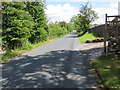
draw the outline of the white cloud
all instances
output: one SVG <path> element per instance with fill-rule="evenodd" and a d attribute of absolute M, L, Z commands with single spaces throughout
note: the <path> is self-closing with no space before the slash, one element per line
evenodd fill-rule
<path fill-rule="evenodd" d="M 47 2 L 89 2 L 87 1 L 92 2 L 117 2 L 119 0 L 47 0 Z"/>
<path fill-rule="evenodd" d="M 56 5 L 47 5 L 47 10 L 46 8 L 45 12 L 47 15 L 47 16 L 50 20 L 51 21 L 53 22 L 58 21 L 64 21 L 69 22 L 71 18 L 73 15 L 77 15 L 79 11 L 78 9 L 74 7 L 67 3 L 63 5 L 60 4 Z"/>
<path fill-rule="evenodd" d="M 105 14 L 107 13 L 108 16 L 114 15 L 118 15 L 118 10 L 114 8 L 95 8 L 92 10 L 94 10 L 98 13 L 99 19 L 98 19 L 93 23 L 104 24 L 105 22 Z M 110 20 L 111 20 L 111 19 L 110 18 Z"/>
<path fill-rule="evenodd" d="M 114 3 L 111 3 L 110 6 L 112 8 L 118 8 L 118 2 Z"/>
<path fill-rule="evenodd" d="M 69 3 L 67 3 L 63 5 L 60 4 L 56 5 L 47 5 L 47 8 L 45 12 L 46 12 L 48 18 L 50 18 L 50 21 L 54 22 L 57 21 L 64 21 L 69 22 L 71 18 L 73 15 L 77 15 L 79 12 L 79 8 L 71 6 Z M 98 19 L 94 22 L 92 23 L 103 24 L 105 23 L 105 16 L 106 12 L 109 16 L 112 15 L 118 15 L 118 10 L 117 6 L 118 8 L 118 3 L 111 3 L 109 8 L 93 8 L 93 10 L 94 10 L 98 13 L 99 19 Z"/>
<path fill-rule="evenodd" d="M 118 15 L 118 2 L 114 2 L 116 3 L 110 3 L 110 8 L 94 8 L 94 10 L 98 13 L 99 19 L 94 22 L 95 23 L 104 24 L 105 22 L 105 14 L 109 15 L 107 16 Z M 109 20 L 112 20 L 114 18 L 109 18 Z"/>

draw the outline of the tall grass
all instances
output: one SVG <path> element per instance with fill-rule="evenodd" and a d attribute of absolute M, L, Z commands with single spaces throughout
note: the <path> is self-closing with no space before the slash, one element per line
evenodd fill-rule
<path fill-rule="evenodd" d="M 96 39 L 101 37 L 97 37 L 95 36 L 91 33 L 86 32 L 85 34 L 79 37 L 81 43 L 85 43 L 87 40 L 91 40 Z"/>
<path fill-rule="evenodd" d="M 1 56 L 0 61 L 0 62 L 4 62 L 8 60 L 13 58 L 14 57 L 19 55 L 19 53 L 18 52 L 14 50 L 14 51 L 3 53 L 5 54 L 0 55 Z"/>
<path fill-rule="evenodd" d="M 120 88 L 120 83 L 119 79 L 120 73 L 119 74 L 120 64 L 120 60 L 118 60 L 118 58 L 113 54 L 108 54 L 110 55 L 105 55 L 101 56 L 92 62 L 92 66 L 96 69 L 101 77 L 104 84 L 107 88 L 116 88 L 116 90 Z"/>

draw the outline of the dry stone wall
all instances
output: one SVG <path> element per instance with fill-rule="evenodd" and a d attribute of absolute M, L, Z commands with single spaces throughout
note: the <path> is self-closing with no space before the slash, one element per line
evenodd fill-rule
<path fill-rule="evenodd" d="M 120 58 L 120 16 L 114 16 L 114 19 L 111 21 L 107 21 L 107 31 L 108 45 L 108 52 L 115 52 Z"/>
<path fill-rule="evenodd" d="M 105 24 L 101 24 L 103 25 L 100 25 L 90 28 L 89 32 L 95 34 L 97 36 L 103 37 L 103 32 L 105 28 Z"/>

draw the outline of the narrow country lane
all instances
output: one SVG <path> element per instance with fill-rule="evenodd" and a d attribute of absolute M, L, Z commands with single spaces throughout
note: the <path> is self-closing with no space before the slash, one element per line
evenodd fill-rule
<path fill-rule="evenodd" d="M 17 57 L 13 60 L 3 64 L 2 69 L 2 76 L 3 80 L 2 82 L 3 88 L 47 88 L 97 88 L 96 80 L 89 71 L 88 64 L 88 57 L 87 53 L 85 53 L 79 50 L 81 44 L 80 43 L 77 37 L 77 36 L 76 32 L 74 32 L 64 37 L 49 43 L 45 45 L 26 53 L 19 57 Z"/>

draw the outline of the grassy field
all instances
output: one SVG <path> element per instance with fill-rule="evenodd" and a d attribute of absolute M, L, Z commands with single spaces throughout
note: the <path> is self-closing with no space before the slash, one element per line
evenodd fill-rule
<path fill-rule="evenodd" d="M 99 38 L 100 37 L 96 37 L 91 33 L 87 33 L 89 32 L 86 33 L 83 35 L 79 37 L 81 43 L 85 43 L 87 40 L 91 40 Z"/>
<path fill-rule="evenodd" d="M 108 54 L 110 55 L 105 55 L 98 58 L 92 62 L 92 66 L 97 70 L 102 79 L 102 81 L 106 87 L 111 89 L 112 88 L 117 88 L 114 90 L 118 90 L 119 89 L 120 90 L 120 82 L 118 77 L 120 76 L 119 70 L 120 68 L 120 60 L 118 60 L 114 54 Z"/>

